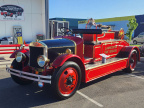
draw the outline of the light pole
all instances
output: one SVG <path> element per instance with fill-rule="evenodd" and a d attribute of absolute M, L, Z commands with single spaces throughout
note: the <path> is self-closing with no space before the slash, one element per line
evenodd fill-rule
<path fill-rule="evenodd" d="M 50 39 L 49 30 L 49 0 L 45 0 L 45 26 L 46 34 L 45 39 Z"/>

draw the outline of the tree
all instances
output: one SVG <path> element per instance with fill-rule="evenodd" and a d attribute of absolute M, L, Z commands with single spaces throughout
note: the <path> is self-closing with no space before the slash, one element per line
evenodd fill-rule
<path fill-rule="evenodd" d="M 137 23 L 135 18 L 131 18 L 133 19 L 129 19 L 129 23 L 127 24 L 128 30 L 126 34 L 126 35 L 129 39 L 129 43 L 131 41 L 132 35 L 135 29 L 137 28 L 138 24 L 139 23 Z"/>

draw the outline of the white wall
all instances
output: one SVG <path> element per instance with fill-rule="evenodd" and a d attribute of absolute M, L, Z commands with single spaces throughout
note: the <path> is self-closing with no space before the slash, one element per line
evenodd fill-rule
<path fill-rule="evenodd" d="M 23 21 L 0 21 L 0 38 L 6 36 L 13 36 L 13 26 L 20 25 L 18 26 L 22 26 L 22 30 L 23 40 L 28 41 L 34 41 L 36 39 L 36 35 L 39 34 L 44 34 L 45 36 L 45 3 L 44 1 L 46 0 L 0 0 L 0 6 L 2 5 L 9 4 L 18 5 L 23 7 L 24 9 L 24 14 L 25 20 Z"/>

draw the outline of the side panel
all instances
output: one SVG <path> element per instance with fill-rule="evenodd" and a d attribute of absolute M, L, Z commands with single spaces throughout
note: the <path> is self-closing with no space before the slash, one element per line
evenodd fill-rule
<path fill-rule="evenodd" d="M 94 57 L 94 58 L 98 59 L 102 57 L 98 54 L 101 54 L 102 52 L 101 45 L 95 45 L 94 48 L 94 55 L 93 53 Z"/>
<path fill-rule="evenodd" d="M 128 59 L 122 59 L 122 60 L 114 62 L 108 64 L 104 64 L 100 66 L 96 67 L 92 69 L 86 70 L 86 82 L 92 81 L 93 80 L 107 75 L 122 69 L 126 68 L 127 63 Z"/>
<path fill-rule="evenodd" d="M 96 34 L 83 34 L 83 40 L 86 41 L 96 41 Z"/>
<path fill-rule="evenodd" d="M 119 46 L 119 41 L 114 41 L 112 42 L 108 42 L 102 43 L 102 53 L 103 53 L 111 57 L 115 57 L 118 53 L 119 51 L 119 47 L 118 44 Z"/>
<path fill-rule="evenodd" d="M 76 46 L 75 50 L 77 51 L 75 51 L 76 53 L 74 54 L 78 55 L 82 60 L 84 57 L 83 51 L 84 53 L 83 46 L 84 48 L 83 43 L 83 39 L 81 38 L 70 36 L 65 36 L 67 37 L 62 37 L 68 39 L 69 39 L 75 43 L 75 48 Z"/>
<path fill-rule="evenodd" d="M 94 49 L 94 45 L 84 45 L 84 56 L 86 57 L 93 58 Z"/>
<path fill-rule="evenodd" d="M 74 57 L 79 59 L 79 61 L 80 59 L 82 63 L 83 62 L 79 56 L 72 54 L 66 54 L 59 56 L 55 59 L 57 60 L 54 60 L 53 64 L 51 65 L 56 68 L 62 66 L 68 59 L 73 58 L 74 58 Z"/>
<path fill-rule="evenodd" d="M 98 41 L 108 40 L 113 39 L 114 39 L 114 32 L 106 32 L 104 36 L 104 33 L 100 34 L 97 35 Z"/>

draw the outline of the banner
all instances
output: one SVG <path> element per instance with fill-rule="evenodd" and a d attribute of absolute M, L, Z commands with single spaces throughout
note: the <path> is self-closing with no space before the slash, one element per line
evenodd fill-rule
<path fill-rule="evenodd" d="M 0 20 L 5 21 L 19 21 L 24 20 L 24 16 L 23 12 L 24 14 L 24 9 L 22 7 L 15 5 L 4 5 L 0 6 Z"/>

